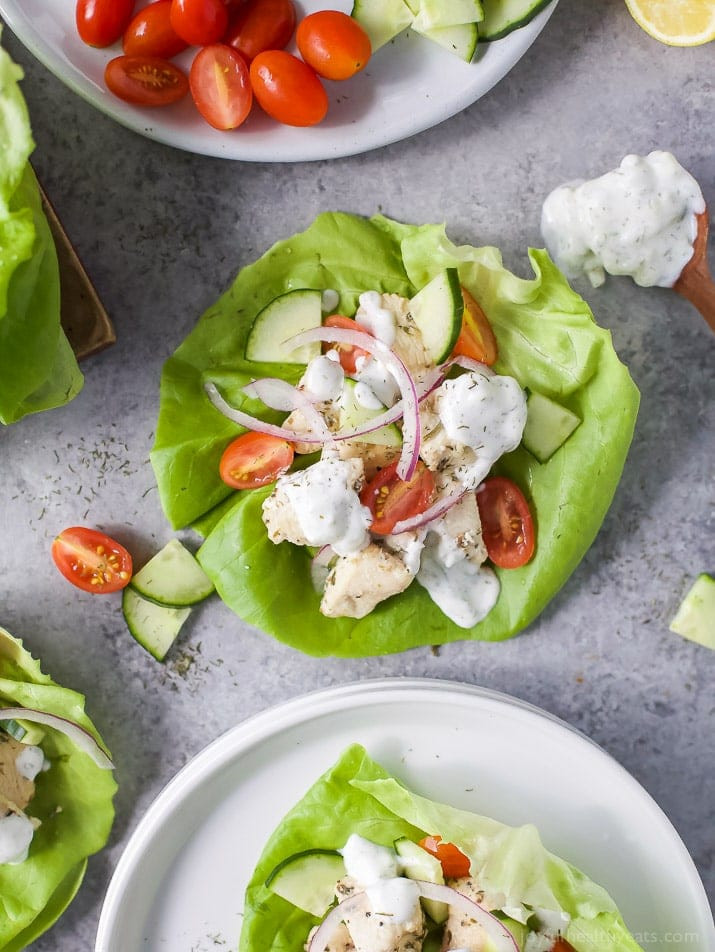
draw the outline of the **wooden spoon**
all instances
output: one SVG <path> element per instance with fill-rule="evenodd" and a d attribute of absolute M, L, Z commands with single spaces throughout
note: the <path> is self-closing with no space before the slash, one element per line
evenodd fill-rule
<path fill-rule="evenodd" d="M 703 212 L 697 215 L 697 232 L 692 256 L 683 269 L 679 278 L 673 286 L 674 290 L 693 304 L 715 333 L 715 283 L 709 271 L 707 259 L 707 244 L 709 224 L 707 207 Z"/>

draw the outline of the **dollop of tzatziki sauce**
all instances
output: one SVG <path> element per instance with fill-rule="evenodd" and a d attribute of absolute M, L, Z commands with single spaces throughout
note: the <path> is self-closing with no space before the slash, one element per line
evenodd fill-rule
<path fill-rule="evenodd" d="M 0 818 L 0 864 L 14 864 L 22 862 L 27 858 L 28 852 L 34 833 L 34 826 L 27 816 L 11 813 Z"/>
<path fill-rule="evenodd" d="M 692 255 L 697 229 L 697 215 L 705 211 L 705 202 L 698 183 L 669 152 L 655 151 L 646 156 L 626 155 L 618 168 L 590 181 L 577 181 L 557 187 L 545 200 L 542 211 L 541 230 L 547 249 L 560 269 L 571 279 L 586 275 L 594 287 L 604 284 L 606 272 L 613 275 L 630 275 L 639 286 L 673 287 Z"/>

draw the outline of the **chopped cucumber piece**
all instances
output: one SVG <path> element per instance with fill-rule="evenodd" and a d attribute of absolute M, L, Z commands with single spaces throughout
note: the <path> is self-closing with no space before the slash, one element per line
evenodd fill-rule
<path fill-rule="evenodd" d="M 26 734 L 25 730 L 15 719 L 10 719 L 8 720 L 0 720 L 0 729 L 1 729 L 16 741 L 21 742 Z"/>
<path fill-rule="evenodd" d="M 159 605 L 177 608 L 186 607 L 202 601 L 214 591 L 214 586 L 193 555 L 177 539 L 173 539 L 138 572 L 133 577 L 129 585 L 144 598 Z"/>
<path fill-rule="evenodd" d="M 580 418 L 568 409 L 542 394 L 531 392 L 527 399 L 527 418 L 522 439 L 525 448 L 544 464 L 566 441 L 581 423 Z"/>
<path fill-rule="evenodd" d="M 711 649 L 715 650 L 715 580 L 708 574 L 702 573 L 698 577 L 681 604 L 669 627 L 671 631 Z"/>
<path fill-rule="evenodd" d="M 483 41 L 491 41 L 501 39 L 513 31 L 526 25 L 553 0 L 483 0 L 484 12 L 484 18 L 479 27 L 479 38 Z"/>
<path fill-rule="evenodd" d="M 464 61 L 468 63 L 473 59 L 477 46 L 479 35 L 477 25 L 473 23 L 419 30 L 414 26 L 415 31 L 439 44 Z"/>
<path fill-rule="evenodd" d="M 403 0 L 354 0 L 351 16 L 362 26 L 369 36 L 373 53 L 400 33 L 411 24 L 413 17 L 412 11 Z"/>
<path fill-rule="evenodd" d="M 415 13 L 412 28 L 419 32 L 423 32 L 434 28 L 449 27 L 457 25 L 472 24 L 482 20 L 484 16 L 481 0 L 452 0 L 448 3 L 443 0 L 419 0 L 419 2 L 411 4 Z"/>
<path fill-rule="evenodd" d="M 401 861 L 403 874 L 409 878 L 437 884 L 444 884 L 444 876 L 440 861 L 417 844 L 405 837 L 401 837 L 394 842 L 394 847 Z M 449 909 L 447 904 L 433 900 L 423 899 L 422 904 L 425 910 L 435 923 L 440 924 L 447 920 Z"/>
<path fill-rule="evenodd" d="M 527 925 L 511 918 L 503 913 L 497 911 L 493 913 L 504 925 L 511 933 L 517 945 L 519 952 L 524 952 L 527 938 L 530 930 Z"/>
<path fill-rule="evenodd" d="M 438 274 L 411 299 L 410 311 L 415 322 L 421 333 L 424 345 L 428 355 L 433 362 L 439 364 L 451 354 L 461 330 L 464 305 L 457 268 L 449 268 Z"/>
<path fill-rule="evenodd" d="M 358 384 L 353 380 L 346 377 L 343 390 L 338 400 L 340 408 L 339 429 L 346 429 L 360 426 L 374 417 L 383 413 L 386 408 L 382 405 L 375 409 L 365 407 L 359 403 L 356 397 L 356 388 Z M 400 446 L 402 442 L 402 436 L 397 426 L 390 424 L 359 437 L 355 437 L 354 441 L 386 446 Z"/>
<path fill-rule="evenodd" d="M 296 349 L 285 345 L 286 340 L 301 332 L 322 325 L 322 291 L 313 289 L 296 289 L 279 296 L 270 302 L 256 317 L 248 335 L 245 351 L 246 359 L 254 361 L 305 364 L 320 354 L 320 343 L 313 343 Z"/>
<path fill-rule="evenodd" d="M 181 628 L 191 612 L 190 608 L 173 608 L 159 605 L 142 597 L 130 585 L 123 590 L 122 609 L 124 617 L 130 632 L 137 642 L 158 660 L 162 661 L 178 635 Z"/>
<path fill-rule="evenodd" d="M 272 892 L 313 916 L 322 918 L 335 899 L 335 889 L 337 882 L 346 874 L 342 855 L 336 850 L 315 849 L 300 852 L 289 857 L 276 866 L 267 879 L 265 884 Z"/>

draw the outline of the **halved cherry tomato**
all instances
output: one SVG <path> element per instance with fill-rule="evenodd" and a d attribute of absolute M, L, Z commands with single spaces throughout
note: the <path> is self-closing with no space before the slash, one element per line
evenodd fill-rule
<path fill-rule="evenodd" d="M 368 35 L 356 20 L 345 13 L 335 10 L 324 10 L 306 16 L 299 24 L 296 35 L 297 46 L 303 58 L 320 76 L 332 80 L 343 80 L 349 78 L 364 68 L 371 56 L 371 43 Z"/>
<path fill-rule="evenodd" d="M 403 481 L 396 474 L 398 460 L 379 471 L 360 493 L 361 502 L 370 509 L 373 519 L 370 529 L 374 533 L 382 535 L 390 535 L 396 523 L 425 511 L 429 506 L 434 495 L 435 487 L 433 475 L 420 460 L 411 481 Z"/>
<path fill-rule="evenodd" d="M 112 93 L 127 102 L 140 105 L 155 106 L 167 105 L 177 101 L 185 96 L 189 88 L 188 77 L 176 66 L 167 60 L 155 57 L 121 56 L 110 61 L 105 68 L 105 83 Z"/>
<path fill-rule="evenodd" d="M 126 55 L 135 56 L 149 56 L 170 59 L 185 50 L 188 45 L 175 31 L 171 25 L 170 16 L 172 0 L 156 0 L 137 13 L 126 28 L 123 38 L 123 50 Z"/>
<path fill-rule="evenodd" d="M 481 362 L 490 366 L 495 363 L 498 355 L 498 348 L 496 338 L 489 322 L 481 307 L 469 292 L 462 286 L 462 292 L 464 307 L 461 330 L 453 351 L 454 355 L 462 355 Z"/>
<path fill-rule="evenodd" d="M 121 37 L 132 15 L 134 7 L 134 0 L 78 0 L 76 7 L 76 25 L 80 37 L 86 44 L 101 48 L 111 45 Z"/>
<path fill-rule="evenodd" d="M 103 594 L 121 590 L 129 583 L 132 573 L 132 557 L 123 545 L 100 531 L 83 527 L 71 527 L 61 532 L 52 542 L 51 554 L 57 568 L 66 579 L 80 589 L 97 594 Z"/>
<path fill-rule="evenodd" d="M 420 846 L 439 860 L 445 877 L 454 878 L 467 877 L 470 872 L 470 859 L 452 843 L 443 843 L 440 836 L 428 836 L 419 841 Z"/>
<path fill-rule="evenodd" d="M 173 0 L 170 12 L 170 23 L 175 32 L 190 45 L 202 46 L 218 42 L 224 37 L 228 24 L 228 12 L 224 0 Z"/>
<path fill-rule="evenodd" d="M 558 936 L 551 948 L 550 952 L 575 952 L 574 948 L 567 940 L 560 936 Z"/>
<path fill-rule="evenodd" d="M 280 475 L 288 470 L 293 461 L 294 455 L 293 447 L 290 443 L 275 436 L 253 432 L 247 432 L 236 438 L 223 453 L 219 467 L 221 479 L 228 485 L 236 489 L 254 489 L 274 482 Z"/>
<path fill-rule="evenodd" d="M 362 357 L 368 357 L 369 353 L 361 348 L 346 344 L 329 342 L 324 345 L 324 351 L 333 350 L 337 351 L 341 365 L 346 374 L 351 375 L 357 373 L 357 360 Z M 324 326 L 340 328 L 368 333 L 365 328 L 359 327 L 353 319 L 342 315 L 335 314 L 328 317 L 324 322 Z"/>
<path fill-rule="evenodd" d="M 227 130 L 236 128 L 244 122 L 250 112 L 253 99 L 248 66 L 241 54 L 225 44 L 212 44 L 202 48 L 193 61 L 189 77 L 191 93 L 198 110 L 206 121 L 216 129 Z"/>
<path fill-rule="evenodd" d="M 273 118 L 285 124 L 302 127 L 315 125 L 323 119 L 328 110 L 328 97 L 316 73 L 301 60 L 282 50 L 269 50 L 258 54 L 253 60 L 250 67 L 251 82 L 255 96 L 262 108 Z"/>
<path fill-rule="evenodd" d="M 296 21 L 295 7 L 292 0 L 249 0 L 232 15 L 224 41 L 239 51 L 249 62 L 262 51 L 283 49 L 291 39 Z"/>
<path fill-rule="evenodd" d="M 496 565 L 502 568 L 518 568 L 528 563 L 533 554 L 535 546 L 535 532 L 532 516 L 527 501 L 518 486 L 506 477 L 496 476 L 486 480 L 477 492 L 477 502 L 482 525 L 483 537 L 490 560 Z"/>

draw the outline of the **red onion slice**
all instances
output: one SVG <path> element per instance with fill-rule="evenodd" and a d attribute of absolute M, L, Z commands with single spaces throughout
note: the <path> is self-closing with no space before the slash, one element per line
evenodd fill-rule
<path fill-rule="evenodd" d="M 75 723 L 65 718 L 45 712 L 33 709 L 14 707 L 12 708 L 0 708 L 0 720 L 21 720 L 44 725 L 57 730 L 73 741 L 78 748 L 89 755 L 98 767 L 109 770 L 114 769 L 114 765 L 106 752 L 86 729 Z"/>
<path fill-rule="evenodd" d="M 322 326 L 304 331 L 286 341 L 297 347 L 309 343 L 318 342 L 341 343 L 360 348 L 369 353 L 381 362 L 394 377 L 400 389 L 402 400 L 403 430 L 403 445 L 396 472 L 402 480 L 409 481 L 414 474 L 417 464 L 421 439 L 418 394 L 414 380 L 400 358 L 383 343 L 363 331 L 333 327 Z"/>
<path fill-rule="evenodd" d="M 440 366 L 446 371 L 456 365 L 466 370 L 481 373 L 488 377 L 495 376 L 495 371 L 486 364 L 469 357 L 462 355 L 457 355 L 448 359 L 445 363 Z"/>
<path fill-rule="evenodd" d="M 306 391 L 294 386 L 279 378 L 272 378 L 268 377 L 256 380 L 244 387 L 242 391 L 251 397 L 257 397 L 267 406 L 273 409 L 281 411 L 288 411 L 299 410 L 305 419 L 310 434 L 319 436 L 322 442 L 328 442 L 333 439 L 322 415 L 314 405 L 315 399 Z"/>
<path fill-rule="evenodd" d="M 317 594 L 322 594 L 324 590 L 327 577 L 330 571 L 330 563 L 336 555 L 331 545 L 327 544 L 320 548 L 312 560 L 311 565 L 311 579 L 313 587 Z"/>
<path fill-rule="evenodd" d="M 394 535 L 417 529 L 435 520 L 443 515 L 465 495 L 466 489 L 443 496 L 421 513 L 396 523 L 392 530 L 391 534 Z"/>
<path fill-rule="evenodd" d="M 268 423 L 230 406 L 222 396 L 213 382 L 207 381 L 204 386 L 205 391 L 211 403 L 222 415 L 246 429 L 274 436 L 292 442 L 300 442 L 314 444 L 318 447 L 325 441 L 319 436 L 311 433 L 300 433 L 291 429 Z"/>

